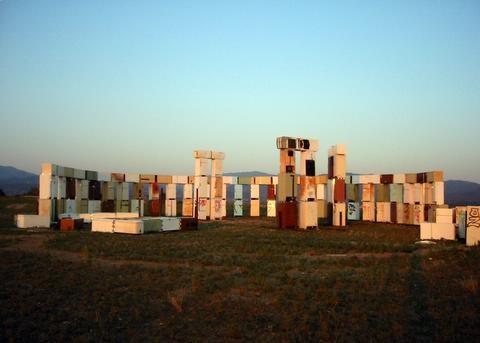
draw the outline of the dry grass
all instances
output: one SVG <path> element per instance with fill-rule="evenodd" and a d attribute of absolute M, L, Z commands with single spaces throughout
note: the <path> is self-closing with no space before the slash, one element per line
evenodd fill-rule
<path fill-rule="evenodd" d="M 474 341 L 480 340 L 480 300 L 478 296 L 480 248 L 466 249 L 458 243 L 442 243 L 429 247 L 417 247 L 418 228 L 395 225 L 354 224 L 347 231 L 325 230 L 306 232 L 276 230 L 274 220 L 263 218 L 227 220 L 221 223 L 202 224 L 199 231 L 139 236 L 126 236 L 85 232 L 61 233 L 30 233 L 16 234 L 10 229 L 0 230 L 0 276 L 3 284 L 0 290 L 0 340 L 37 340 L 123 341 L 127 340 L 188 341 Z"/>
<path fill-rule="evenodd" d="M 0 228 L 9 228 L 13 227 L 14 223 L 14 216 L 17 214 L 37 214 L 37 197 L 21 196 L 14 196 L 8 197 L 4 197 L 0 197 Z"/>

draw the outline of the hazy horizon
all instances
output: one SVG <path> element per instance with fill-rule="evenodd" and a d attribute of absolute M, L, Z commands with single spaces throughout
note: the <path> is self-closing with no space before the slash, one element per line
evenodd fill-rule
<path fill-rule="evenodd" d="M 43 162 L 101 171 L 150 172 L 185 175 L 194 172 L 193 150 L 215 150 L 226 152 L 225 172 L 256 170 L 276 174 L 279 157 L 274 138 L 282 135 L 318 139 L 317 174 L 326 172 L 328 146 L 339 143 L 347 144 L 347 169 L 356 173 L 396 173 L 444 170 L 446 179 L 480 182 L 480 155 L 475 149 L 480 115 L 480 4 L 476 1 L 403 2 L 395 3 L 347 1 L 340 3 L 252 1 L 240 2 L 108 2 L 20 1 L 0 0 L 0 125 L 2 129 L 0 164 L 38 173 Z"/>

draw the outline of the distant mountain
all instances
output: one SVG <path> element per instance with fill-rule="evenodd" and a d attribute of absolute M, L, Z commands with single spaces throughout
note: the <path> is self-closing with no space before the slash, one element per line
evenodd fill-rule
<path fill-rule="evenodd" d="M 0 180 L 11 179 L 21 179 L 30 178 L 34 176 L 37 177 L 39 176 L 32 173 L 21 170 L 11 166 L 0 166 Z"/>
<path fill-rule="evenodd" d="M 28 172 L 9 166 L 0 166 L 0 188 L 4 191 L 6 195 L 14 195 L 23 194 L 29 191 L 33 187 L 38 187 L 38 183 L 39 179 L 38 175 Z"/>
<path fill-rule="evenodd" d="M 445 202 L 451 206 L 466 205 L 480 205 L 480 184 L 472 182 L 457 180 L 450 180 L 445 182 Z"/>

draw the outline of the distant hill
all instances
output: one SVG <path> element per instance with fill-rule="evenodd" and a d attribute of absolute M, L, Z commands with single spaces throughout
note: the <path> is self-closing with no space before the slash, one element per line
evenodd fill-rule
<path fill-rule="evenodd" d="M 464 205 L 480 205 L 480 184 L 472 182 L 457 180 L 450 180 L 445 182 L 445 202 L 451 206 Z"/>
<path fill-rule="evenodd" d="M 33 187 L 38 187 L 38 183 L 39 179 L 38 175 L 18 169 L 14 167 L 8 166 L 0 166 L 0 188 L 4 191 L 6 195 L 14 195 L 23 194 L 29 191 Z"/>
<path fill-rule="evenodd" d="M 8 195 L 17 195 L 26 193 L 33 187 L 38 187 L 38 175 L 9 166 L 0 166 L 0 188 Z M 463 205 L 480 205 L 480 184 L 472 182 L 457 180 L 450 180 L 445 182 L 445 199 L 446 203 L 452 206 Z M 273 174 L 257 171 L 248 171 L 244 172 L 225 173 L 224 176 L 269 176 Z M 260 197 L 263 202 L 266 199 L 267 187 L 261 187 Z M 227 197 L 229 200 L 233 199 L 233 185 L 227 188 Z M 243 194 L 245 199 L 250 197 L 250 191 L 249 187 L 245 187 Z M 183 191 L 179 189 L 179 197 Z M 355 175 L 350 173 L 350 175 Z"/>

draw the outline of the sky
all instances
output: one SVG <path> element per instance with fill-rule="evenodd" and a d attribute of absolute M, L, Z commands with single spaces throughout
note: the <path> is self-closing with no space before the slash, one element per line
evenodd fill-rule
<path fill-rule="evenodd" d="M 339 143 L 347 144 L 347 171 L 357 173 L 393 173 L 443 170 L 446 178 L 480 182 L 480 1 L 180 1 L 96 1 L 0 0 L 0 163 L 39 173 L 42 161 L 84 169 L 182 175 L 194 173 L 193 150 L 213 150 L 226 152 L 225 172 L 258 171 L 278 173 L 279 155 L 275 145 L 275 137 L 286 136 L 318 139 L 317 173 L 326 172 L 328 146 Z"/>

